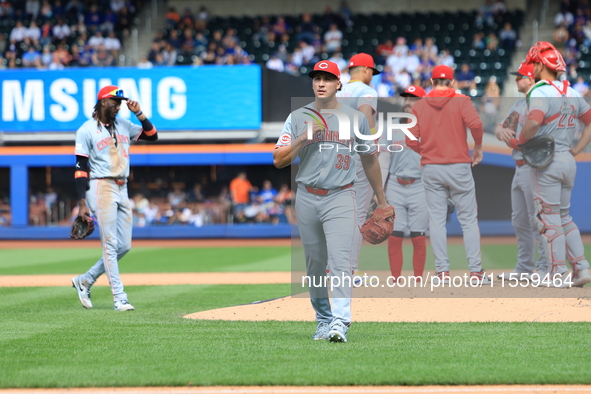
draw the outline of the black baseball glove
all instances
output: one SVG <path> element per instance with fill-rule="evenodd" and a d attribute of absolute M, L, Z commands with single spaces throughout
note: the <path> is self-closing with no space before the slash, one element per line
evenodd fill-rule
<path fill-rule="evenodd" d="M 542 135 L 533 137 L 524 144 L 519 145 L 524 159 L 528 165 L 534 168 L 544 168 L 552 162 L 555 149 L 555 142 L 553 137 L 547 133 Z"/>
<path fill-rule="evenodd" d="M 82 217 L 78 216 L 73 223 L 71 229 L 70 238 L 75 239 L 83 239 L 89 236 L 93 233 L 95 226 L 93 221 L 90 216 L 86 216 Z"/>

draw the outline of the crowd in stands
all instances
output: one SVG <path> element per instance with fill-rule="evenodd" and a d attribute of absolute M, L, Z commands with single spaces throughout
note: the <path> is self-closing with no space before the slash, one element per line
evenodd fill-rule
<path fill-rule="evenodd" d="M 0 68 L 37 68 L 60 69 L 67 67 L 78 67 L 93 66 L 97 67 L 117 65 L 122 45 L 121 40 L 128 36 L 134 20 L 143 2 L 138 0 L 0 0 Z"/>
<path fill-rule="evenodd" d="M 560 10 L 554 17 L 555 30 L 553 37 L 553 43 L 556 47 L 562 53 L 567 66 L 567 77 L 572 84 L 573 88 L 584 96 L 590 96 L 589 87 L 588 83 L 591 73 L 591 54 L 588 49 L 591 45 L 591 6 L 588 1 L 562 0 Z"/>

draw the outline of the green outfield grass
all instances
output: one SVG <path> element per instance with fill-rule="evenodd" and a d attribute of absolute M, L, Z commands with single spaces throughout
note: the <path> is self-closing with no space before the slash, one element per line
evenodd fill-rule
<path fill-rule="evenodd" d="M 44 288 L 0 288 L 0 387 L 48 387 L 178 385 L 283 385 L 480 384 L 589 383 L 591 379 L 590 343 L 591 325 L 584 323 L 414 323 L 355 323 L 350 330 L 348 344 L 310 340 L 316 324 L 312 322 L 219 322 L 181 319 L 183 314 L 281 296 L 288 292 L 288 285 L 230 286 L 151 286 L 126 288 L 137 311 L 121 313 L 113 312 L 109 289 L 102 287 L 93 289 L 94 310 L 82 309 L 74 289 L 64 287 Z"/>
<path fill-rule="evenodd" d="M 190 313 L 280 297 L 290 294 L 290 285 L 194 285 L 125 287 L 137 311 L 122 313 L 113 311 L 112 297 L 107 286 L 92 289 L 93 310 L 84 310 L 72 287 L 0 288 L 0 387 L 51 387 L 179 385 L 364 385 L 398 384 L 411 385 L 441 384 L 562 384 L 591 383 L 591 343 L 585 339 L 591 336 L 591 323 L 355 323 L 349 333 L 349 343 L 339 344 L 310 340 L 315 328 L 315 322 L 240 322 L 187 320 L 181 317 Z M 121 263 L 121 272 L 289 271 L 292 252 L 289 247 L 248 248 L 134 248 Z M 72 274 L 84 272 L 98 257 L 101 249 L 56 249 L 0 250 L 0 274 Z M 512 268 L 515 261 L 516 245 L 483 245 L 484 268 Z M 386 247 L 364 247 L 361 262 L 361 269 L 383 269 L 387 267 Z M 449 245 L 452 268 L 467 268 L 462 245 Z M 412 247 L 405 245 L 406 262 L 411 260 Z M 427 269 L 433 270 L 433 260 L 429 251 Z M 301 250 L 294 250 L 294 257 L 301 260 Z"/>
<path fill-rule="evenodd" d="M 244 272 L 289 271 L 292 267 L 292 256 L 294 261 L 294 268 L 304 268 L 303 250 L 299 248 L 281 247 L 171 248 L 136 247 L 131 250 L 120 263 L 121 271 L 127 273 L 174 272 Z M 0 275 L 54 274 L 79 273 L 85 272 L 101 255 L 101 248 L 89 249 L 0 249 Z M 505 269 L 514 267 L 516 261 L 517 245 L 482 245 L 483 266 L 487 269 Z M 388 269 L 387 247 L 383 245 L 375 246 L 363 245 L 360 257 L 360 270 L 381 270 Z M 449 256 L 452 269 L 467 269 L 467 264 L 463 245 L 449 245 Z M 412 269 L 412 247 L 407 239 L 404 246 L 405 268 Z M 434 261 L 430 247 L 428 248 L 426 269 L 434 271 Z"/>

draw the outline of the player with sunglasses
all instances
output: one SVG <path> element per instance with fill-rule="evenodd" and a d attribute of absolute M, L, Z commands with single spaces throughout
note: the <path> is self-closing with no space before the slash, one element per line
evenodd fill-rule
<path fill-rule="evenodd" d="M 92 212 L 98 223 L 103 255 L 86 273 L 72 279 L 73 287 L 77 290 L 80 302 L 87 309 L 93 308 L 90 298 L 90 288 L 102 274 L 106 272 L 114 299 L 114 308 L 118 311 L 130 311 L 135 309 L 129 302 L 119 275 L 118 261 L 131 249 L 132 233 L 132 212 L 128 198 L 127 181 L 129 174 L 129 145 L 139 139 L 154 141 L 158 139 L 157 130 L 142 112 L 138 102 L 126 98 L 123 91 L 116 86 L 110 85 L 100 89 L 91 119 L 85 122 L 76 132 L 75 152 L 76 158 L 75 178 L 78 195 L 79 217 L 86 217 Z M 137 117 L 141 125 L 137 125 L 128 120 L 116 117 L 124 99 L 127 106 Z"/>

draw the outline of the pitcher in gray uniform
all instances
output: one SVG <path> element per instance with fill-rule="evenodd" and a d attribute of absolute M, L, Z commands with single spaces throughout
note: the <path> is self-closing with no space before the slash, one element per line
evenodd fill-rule
<path fill-rule="evenodd" d="M 518 248 L 517 263 L 515 268 L 510 272 L 499 274 L 499 278 L 524 280 L 529 279 L 535 268 L 542 277 L 547 274 L 547 257 L 543 242 L 535 221 L 535 208 L 530 179 L 532 168 L 526 164 L 520 149 L 513 149 L 512 156 L 516 163 L 516 167 L 511 187 L 512 222 L 516 235 Z M 527 115 L 527 105 L 525 97 L 513 104 L 503 122 L 496 127 L 495 134 L 498 140 L 509 143 L 512 138 L 519 137 Z M 517 72 L 510 73 L 516 76 L 516 81 L 519 92 L 526 95 L 535 84 L 533 63 L 522 62 Z M 537 240 L 539 258 L 535 260 L 535 244 Z"/>
<path fill-rule="evenodd" d="M 316 314 L 318 324 L 313 340 L 328 339 L 332 342 L 346 342 L 348 329 L 351 322 L 352 266 L 354 260 L 353 247 L 354 233 L 359 230 L 355 212 L 355 193 L 352 187 L 356 179 L 355 154 L 359 151 L 364 170 L 377 199 L 379 208 L 388 208 L 383 188 L 375 141 L 363 140 L 354 133 L 354 120 L 357 116 L 359 132 L 363 135 L 371 136 L 367 120 L 362 113 L 338 102 L 335 94 L 341 87 L 339 67 L 334 63 L 329 61 L 319 61 L 309 75 L 313 80 L 314 102 L 294 111 L 288 116 L 274 151 L 274 163 L 277 168 L 283 168 L 291 164 L 299 156 L 300 164 L 295 180 L 298 185 L 295 204 L 299 231 L 304 249 L 311 302 Z M 350 120 L 350 130 L 339 130 L 339 118 L 342 113 Z M 328 295 L 327 272 L 333 298 L 331 307 Z M 349 131 L 349 139 L 341 139 L 338 131 Z M 312 130 L 312 139 L 308 138 L 308 127 Z M 341 114 L 325 112 L 337 109 Z"/>
<path fill-rule="evenodd" d="M 393 143 L 404 147 L 403 151 L 391 153 L 391 160 L 386 189 L 386 196 L 389 202 L 396 209 L 396 218 L 392 235 L 388 238 L 388 254 L 391 273 L 394 278 L 398 278 L 401 274 L 403 263 L 403 253 L 402 246 L 406 228 L 408 228 L 413 246 L 413 271 L 415 278 L 422 278 L 426 260 L 426 232 L 428 228 L 428 214 L 424 187 L 421 178 L 422 172 L 420 166 L 421 156 L 406 146 L 405 133 L 398 131 L 393 134 Z M 405 97 L 404 111 L 410 114 L 413 105 L 426 95 L 423 87 L 410 85 L 400 96 Z"/>
<path fill-rule="evenodd" d="M 381 73 L 375 67 L 374 59 L 368 54 L 360 53 L 353 56 L 349 62 L 349 71 L 352 79 L 337 92 L 338 101 L 362 112 L 365 116 L 372 134 L 376 134 L 375 117 L 377 112 L 378 96 L 376 90 L 369 86 L 373 76 Z M 356 211 L 358 223 L 363 223 L 367 215 L 370 203 L 373 196 L 373 191 L 363 169 L 359 155 L 355 155 L 357 178 L 353 186 L 357 205 Z M 356 231 L 354 235 L 353 253 L 355 257 L 352 268 L 352 274 L 357 275 L 359 255 L 363 239 L 360 232 Z M 378 157 L 382 170 L 382 181 L 386 181 L 389 155 L 387 151 L 381 155 L 378 151 Z M 361 276 L 354 276 L 355 285 L 361 285 Z M 386 133 L 383 132 L 379 142 L 385 142 Z"/>
<path fill-rule="evenodd" d="M 566 266 L 567 254 L 573 270 L 571 283 L 566 277 L 563 284 L 548 280 L 549 285 L 561 287 L 582 286 L 590 282 L 589 264 L 584 255 L 584 249 L 579 230 L 569 213 L 571 193 L 574 186 L 576 167 L 574 156 L 584 149 L 591 139 L 591 109 L 585 100 L 573 89 L 569 87 L 568 81 L 558 81 L 557 74 L 566 70 L 563 58 L 553 45 L 547 42 L 538 42 L 529 50 L 526 61 L 534 64 L 534 76 L 537 82 L 528 93 L 528 117 L 519 136 L 510 141 L 511 146 L 515 148 L 537 135 L 550 134 L 555 140 L 555 150 L 552 162 L 544 168 L 534 168 L 531 172 L 531 185 L 536 207 L 538 228 L 546 241 L 548 256 L 548 271 L 554 279 Z M 577 121 L 581 121 L 585 126 L 582 137 L 576 147 L 571 150 Z"/>
<path fill-rule="evenodd" d="M 77 290 L 80 301 L 85 308 L 92 308 L 90 297 L 90 288 L 102 274 L 106 272 L 113 296 L 115 311 L 130 311 L 135 309 L 129 302 L 119 275 L 118 261 L 131 249 L 132 233 L 132 211 L 128 200 L 127 179 L 129 172 L 129 148 L 131 143 L 140 139 L 154 141 L 158 138 L 156 129 L 141 111 L 139 103 L 126 98 L 122 90 L 112 84 L 100 89 L 92 118 L 84 123 L 76 132 L 76 144 L 75 148 L 76 162 L 75 178 L 78 194 L 79 216 L 85 216 L 92 212 L 98 223 L 103 254 L 102 258 L 85 273 L 72 279 L 73 287 Z M 128 107 L 137 117 L 142 126 L 116 116 L 124 99 Z"/>

